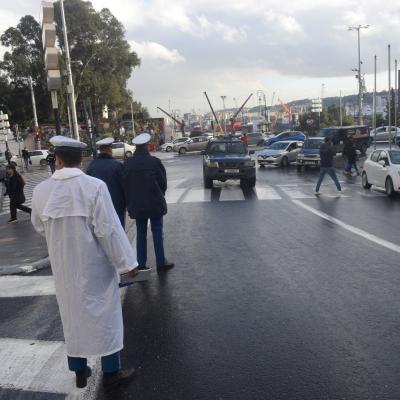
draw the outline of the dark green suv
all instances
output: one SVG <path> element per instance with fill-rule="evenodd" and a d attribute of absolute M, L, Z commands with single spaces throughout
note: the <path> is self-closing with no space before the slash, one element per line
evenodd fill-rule
<path fill-rule="evenodd" d="M 251 159 L 250 154 L 254 154 L 254 150 L 249 152 L 243 142 L 233 137 L 228 138 L 214 139 L 209 142 L 205 151 L 203 151 L 203 176 L 205 188 L 212 188 L 213 184 L 213 180 L 218 180 L 224 182 L 229 179 L 240 179 L 240 185 L 243 187 L 254 187 L 256 182 L 255 161 Z"/>

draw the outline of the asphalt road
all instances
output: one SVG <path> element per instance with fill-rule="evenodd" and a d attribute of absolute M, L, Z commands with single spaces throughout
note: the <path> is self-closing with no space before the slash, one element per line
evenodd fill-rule
<path fill-rule="evenodd" d="M 169 274 L 159 275 L 154 271 L 149 282 L 129 288 L 124 302 L 125 346 L 122 357 L 124 366 L 138 367 L 139 377 L 129 385 L 106 395 L 100 391 L 93 399 L 173 400 L 210 399 L 332 400 L 399 399 L 400 335 L 400 275 L 399 266 L 400 242 L 397 225 L 400 215 L 400 198 L 389 199 L 379 191 L 363 191 L 358 178 L 341 178 L 344 189 L 343 197 L 336 197 L 336 189 L 327 176 L 318 199 L 313 194 L 317 170 L 299 174 L 294 167 L 283 170 L 274 167 L 257 170 L 257 188 L 242 191 L 236 182 L 217 183 L 211 191 L 203 191 L 200 155 L 179 157 L 163 156 L 169 179 L 168 202 L 169 211 L 165 219 L 165 237 L 167 257 L 177 265 Z M 10 338 L 25 340 L 62 341 L 62 333 L 54 294 L 28 297 L 0 298 L 0 341 Z M 63 398 L 39 388 L 34 392 L 5 389 L 0 375 L 0 398 L 40 399 Z M 149 265 L 155 267 L 153 252 L 149 251 Z"/>

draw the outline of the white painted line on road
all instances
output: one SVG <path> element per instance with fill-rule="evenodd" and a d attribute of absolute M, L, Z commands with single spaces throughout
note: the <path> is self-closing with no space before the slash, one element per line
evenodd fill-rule
<path fill-rule="evenodd" d="M 52 276 L 39 276 L 35 277 L 23 276 L 4 276 L 0 277 L 0 298 L 13 297 L 25 297 L 36 296 L 55 295 L 55 291 L 54 280 Z"/>
<path fill-rule="evenodd" d="M 84 390 L 80 390 L 75 387 L 75 375 L 68 370 L 65 346 L 63 342 L 57 342 L 6 338 L 0 340 L 0 387 L 10 389 L 16 389 L 30 391 L 35 391 L 66 394 L 71 393 L 82 394 Z M 93 366 L 93 358 L 89 361 Z"/>
<path fill-rule="evenodd" d="M 168 180 L 168 188 L 175 188 L 187 180 L 185 179 L 176 179 L 174 180 Z"/>
<path fill-rule="evenodd" d="M 295 188 L 289 187 L 280 187 L 281 190 L 292 199 L 307 199 L 316 197 L 310 194 L 307 194 L 302 191 Z"/>
<path fill-rule="evenodd" d="M 258 200 L 275 200 L 282 199 L 282 197 L 278 194 L 276 190 L 270 187 L 256 187 L 255 189 Z"/>
<path fill-rule="evenodd" d="M 183 203 L 202 202 L 210 202 L 211 200 L 211 194 L 212 190 L 210 189 L 189 189 L 187 193 L 184 196 L 182 201 Z"/>
<path fill-rule="evenodd" d="M 340 220 L 329 215 L 310 206 L 303 203 L 303 202 L 296 200 L 292 200 L 295 204 L 312 213 L 320 217 L 325 220 L 337 225 L 350 232 L 381 246 L 400 254 L 400 246 L 379 237 L 369 233 L 363 230 L 353 226 L 345 223 Z"/>
<path fill-rule="evenodd" d="M 172 204 L 177 203 L 182 196 L 188 189 L 184 188 L 173 188 L 167 190 L 165 197 L 168 204 Z"/>
<path fill-rule="evenodd" d="M 239 187 L 231 187 L 227 186 L 222 188 L 221 189 L 219 201 L 241 201 L 245 200 L 245 198 L 242 189 Z"/>

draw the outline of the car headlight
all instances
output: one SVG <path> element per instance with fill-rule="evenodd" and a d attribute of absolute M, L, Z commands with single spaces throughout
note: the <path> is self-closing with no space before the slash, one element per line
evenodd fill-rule
<path fill-rule="evenodd" d="M 250 161 L 245 161 L 244 166 L 247 167 L 254 167 L 255 165 L 255 161 L 253 160 L 248 160 Z"/>
<path fill-rule="evenodd" d="M 218 162 L 212 161 L 206 161 L 206 166 L 210 168 L 218 168 L 219 166 Z"/>
<path fill-rule="evenodd" d="M 282 157 L 281 156 L 281 154 L 276 154 L 271 156 L 274 158 Z"/>

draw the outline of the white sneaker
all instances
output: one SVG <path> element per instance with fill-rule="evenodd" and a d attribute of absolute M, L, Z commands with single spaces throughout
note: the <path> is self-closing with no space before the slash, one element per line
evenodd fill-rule
<path fill-rule="evenodd" d="M 320 194 L 320 192 L 316 191 L 314 193 L 315 196 L 319 196 Z"/>

